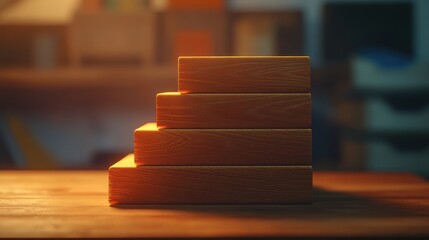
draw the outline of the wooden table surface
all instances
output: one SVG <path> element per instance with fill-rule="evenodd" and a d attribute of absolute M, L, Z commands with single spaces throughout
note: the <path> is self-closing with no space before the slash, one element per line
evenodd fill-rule
<path fill-rule="evenodd" d="M 108 206 L 107 193 L 107 171 L 0 171 L 0 237 L 247 237 L 322 236 L 376 236 L 429 235 L 429 183 L 419 177 L 408 174 L 380 173 L 348 173 L 314 172 L 315 199 L 313 205 L 291 206 L 151 206 L 113 208 Z"/>

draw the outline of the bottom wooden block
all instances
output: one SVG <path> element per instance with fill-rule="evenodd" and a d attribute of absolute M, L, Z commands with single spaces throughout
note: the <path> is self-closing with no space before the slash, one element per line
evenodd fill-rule
<path fill-rule="evenodd" d="M 312 200 L 312 166 L 306 166 L 136 166 L 134 162 L 134 155 L 130 154 L 109 168 L 109 201 L 111 206 L 118 205 L 132 205 L 195 204 L 310 204 Z"/>

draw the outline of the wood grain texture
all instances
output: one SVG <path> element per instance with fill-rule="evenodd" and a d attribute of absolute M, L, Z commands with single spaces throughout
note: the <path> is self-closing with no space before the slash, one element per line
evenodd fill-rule
<path fill-rule="evenodd" d="M 136 165 L 188 165 L 211 166 L 241 166 L 250 165 L 263 166 L 310 165 L 312 156 L 312 134 L 311 129 L 164 129 L 158 130 L 155 123 L 149 123 L 134 131 L 134 154 Z"/>
<path fill-rule="evenodd" d="M 179 92 L 184 93 L 306 93 L 310 92 L 310 59 L 306 56 L 279 56 L 275 57 L 179 57 L 178 63 L 179 71 Z"/>
<path fill-rule="evenodd" d="M 311 128 L 311 94 L 191 94 L 169 93 L 161 93 L 157 95 L 156 104 L 156 119 L 158 128 L 230 128 L 241 129 L 246 128 L 250 129 L 254 128 L 269 129 L 277 128 L 306 129 Z"/>
<path fill-rule="evenodd" d="M 134 156 L 131 154 L 109 168 L 109 201 L 111 205 L 121 205 L 204 204 L 309 204 L 312 200 L 312 166 L 137 166 L 134 162 Z"/>
<path fill-rule="evenodd" d="M 49 238 L 141 238 L 145 239 L 164 238 L 238 238 L 247 239 L 252 238 L 323 237 L 327 238 L 340 237 L 396 237 L 429 236 L 429 183 L 422 178 L 406 173 L 354 172 L 314 172 L 314 200 L 312 205 L 210 205 L 150 206 L 108 207 L 108 171 L 2 171 L 0 174 L 0 236 L 7 238 L 28 238 L 32 237 Z"/>

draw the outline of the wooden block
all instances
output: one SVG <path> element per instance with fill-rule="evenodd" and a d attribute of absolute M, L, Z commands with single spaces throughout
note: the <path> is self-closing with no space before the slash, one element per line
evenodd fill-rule
<path fill-rule="evenodd" d="M 134 147 L 135 161 L 137 165 L 188 165 L 211 166 L 241 166 L 250 165 L 263 166 L 310 165 L 312 156 L 312 133 L 310 129 L 164 129 L 158 130 L 155 123 L 149 123 L 134 131 Z"/>
<path fill-rule="evenodd" d="M 239 129 L 246 128 L 259 128 L 264 129 L 281 128 L 304 129 L 311 128 L 311 94 L 191 94 L 169 93 L 161 93 L 157 95 L 156 112 L 156 117 L 158 128 L 235 128 Z"/>
<path fill-rule="evenodd" d="M 310 83 L 310 61 L 309 57 L 303 56 L 293 56 L 261 57 L 236 57 L 180 57 L 178 65 L 179 67 L 179 92 L 184 93 L 309 93 L 311 88 Z"/>
<path fill-rule="evenodd" d="M 109 201 L 111 205 L 150 205 L 173 204 L 309 204 L 312 200 L 312 166 L 185 166 L 136 166 L 134 162 L 134 156 L 131 154 L 109 168 Z"/>

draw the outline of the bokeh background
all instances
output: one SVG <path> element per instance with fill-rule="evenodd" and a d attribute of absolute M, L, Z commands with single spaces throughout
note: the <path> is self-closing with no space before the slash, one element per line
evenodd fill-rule
<path fill-rule="evenodd" d="M 315 169 L 344 170 L 410 171 L 426 177 L 429 172 L 429 1 L 421 0 L 203 0 L 0 0 L 0 169 L 105 169 L 126 154 L 133 151 L 133 131 L 144 123 L 155 120 L 155 96 L 157 92 L 177 91 L 177 55 L 310 55 L 312 67 L 313 118 L 313 160 Z"/>

